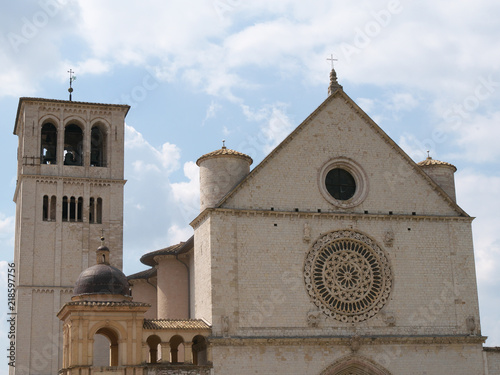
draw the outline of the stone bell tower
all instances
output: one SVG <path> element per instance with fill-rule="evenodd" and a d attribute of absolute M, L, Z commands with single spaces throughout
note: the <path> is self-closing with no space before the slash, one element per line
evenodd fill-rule
<path fill-rule="evenodd" d="M 16 297 L 17 322 L 16 331 L 16 368 L 11 367 L 11 373 L 45 375 L 57 373 L 62 364 L 62 329 L 56 315 L 60 308 L 70 300 L 76 279 L 80 273 L 94 263 L 94 249 L 98 247 L 100 236 L 104 233 L 109 246 L 116 249 L 112 260 L 113 266 L 122 269 L 124 162 L 124 120 L 130 106 L 78 102 L 32 98 L 20 98 L 14 132 L 19 137 L 17 184 L 14 196 L 16 205 L 15 256 L 17 292 Z"/>

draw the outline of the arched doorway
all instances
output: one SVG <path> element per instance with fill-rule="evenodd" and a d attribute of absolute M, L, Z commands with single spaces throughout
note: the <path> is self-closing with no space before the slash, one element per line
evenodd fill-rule
<path fill-rule="evenodd" d="M 93 366 L 100 367 L 105 366 L 109 366 L 110 362 L 110 352 L 109 350 L 110 346 L 110 342 L 106 336 L 99 334 L 94 334 L 93 353 Z"/>
<path fill-rule="evenodd" d="M 330 366 L 321 373 L 321 375 L 391 375 L 390 372 L 385 369 L 381 366 L 370 360 L 369 359 L 357 356 L 349 356 L 349 357 L 341 359 Z"/>
<path fill-rule="evenodd" d="M 94 338 L 94 343 L 96 342 L 95 336 L 100 335 L 104 336 L 107 340 L 109 344 L 109 362 L 108 366 L 118 366 L 119 362 L 118 355 L 118 336 L 115 331 L 109 328 L 105 327 L 96 331 Z M 96 352 L 96 346 L 94 345 L 94 350 L 93 357 L 95 357 L 97 353 Z"/>

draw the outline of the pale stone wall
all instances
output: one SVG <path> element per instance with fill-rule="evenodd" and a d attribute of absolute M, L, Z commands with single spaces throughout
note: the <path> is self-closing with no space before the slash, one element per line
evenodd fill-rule
<path fill-rule="evenodd" d="M 193 287 L 194 308 L 191 313 L 195 319 L 203 319 L 212 325 L 212 285 L 213 281 L 212 276 L 212 259 L 217 260 L 212 257 L 211 234 L 211 220 L 209 218 L 195 227 L 194 244 L 194 266 L 192 269 L 194 280 Z"/>
<path fill-rule="evenodd" d="M 319 329 L 308 328 L 306 319 L 308 312 L 315 308 L 305 288 L 303 270 L 305 257 L 310 247 L 322 234 L 341 229 L 348 229 L 365 233 L 379 244 L 385 251 L 391 263 L 393 275 L 393 285 L 389 300 L 381 312 L 370 319 L 356 324 L 355 331 L 373 334 L 467 334 L 466 317 L 473 316 L 476 324 L 474 334 L 480 334 L 478 305 L 470 224 L 470 219 L 425 218 L 414 216 L 403 217 L 389 216 L 378 218 L 361 215 L 350 216 L 318 214 L 310 215 L 251 212 L 235 215 L 222 210 L 211 213 L 212 235 L 213 328 L 215 334 L 221 334 L 220 319 L 224 316 L 230 316 L 232 334 L 240 335 L 284 334 L 282 328 L 287 328 L 286 335 L 307 334 L 353 334 L 355 328 L 323 315 Z M 394 241 L 391 247 L 384 246 L 384 237 L 387 230 L 394 232 Z M 311 227 L 311 242 L 303 241 L 303 230 L 305 222 Z M 389 326 L 385 319 L 389 315 L 395 319 L 395 323 Z"/>
<path fill-rule="evenodd" d="M 158 311 L 157 315 L 159 319 L 188 319 L 189 302 L 188 293 L 188 273 L 185 265 L 181 261 L 186 262 L 188 257 L 182 256 L 179 261 L 174 255 L 165 255 L 154 258 L 158 262 L 157 271 L 157 305 Z"/>
<path fill-rule="evenodd" d="M 367 362 L 371 361 L 386 370 L 387 374 L 396 375 L 437 375 L 448 374 L 459 375 L 484 375 L 481 349 L 480 345 L 377 345 L 362 346 L 357 352 L 352 352 L 348 346 L 284 345 L 275 345 L 271 343 L 266 345 L 222 346 L 213 347 L 214 365 L 214 373 L 218 375 L 233 374 L 243 375 L 248 374 L 286 374 L 335 375 L 324 371 L 332 365 L 345 358 L 358 358 Z"/>
<path fill-rule="evenodd" d="M 150 304 L 151 306 L 148 311 L 144 315 L 144 319 L 157 319 L 157 288 L 149 283 L 144 279 L 136 279 L 128 282 L 132 283 L 131 289 L 134 302 L 141 302 Z M 156 284 L 156 281 L 153 282 Z"/>
<path fill-rule="evenodd" d="M 500 373 L 500 350 L 499 346 L 494 348 L 485 348 L 485 351 L 483 352 L 485 360 L 485 365 L 487 369 L 487 375 L 499 375 Z"/>
<path fill-rule="evenodd" d="M 437 164 L 439 165 L 421 166 L 422 170 L 432 178 L 455 202 L 456 200 L 456 196 L 454 174 L 455 168 L 450 166 Z"/>

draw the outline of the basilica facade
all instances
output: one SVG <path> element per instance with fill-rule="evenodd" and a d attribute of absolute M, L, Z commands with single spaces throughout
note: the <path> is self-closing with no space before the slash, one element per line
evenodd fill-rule
<path fill-rule="evenodd" d="M 121 270 L 123 221 L 123 128 L 128 106 L 21 98 L 14 132 L 20 137 L 15 256 L 21 273 L 18 289 L 21 328 L 18 343 L 19 374 L 188 374 L 307 374 L 330 375 L 365 374 L 500 374 L 500 350 L 482 347 L 486 339 L 481 330 L 470 217 L 456 202 L 454 179 L 456 166 L 430 157 L 416 164 L 342 89 L 333 70 L 327 99 L 255 168 L 250 156 L 225 147 L 203 155 L 196 161 L 200 169 L 200 213 L 191 223 L 194 237 L 141 256 L 147 270 L 125 277 Z M 47 331 L 53 342 L 47 347 Z"/>

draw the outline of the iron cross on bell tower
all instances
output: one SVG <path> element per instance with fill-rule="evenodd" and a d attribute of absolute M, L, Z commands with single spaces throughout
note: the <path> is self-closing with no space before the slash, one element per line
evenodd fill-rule
<path fill-rule="evenodd" d="M 68 88 L 69 96 L 69 101 L 72 101 L 72 91 L 73 93 L 72 83 L 75 79 L 76 81 L 76 76 L 73 75 L 74 73 L 71 68 L 68 72 L 70 75 L 69 81 L 70 85 L 69 90 Z"/>

